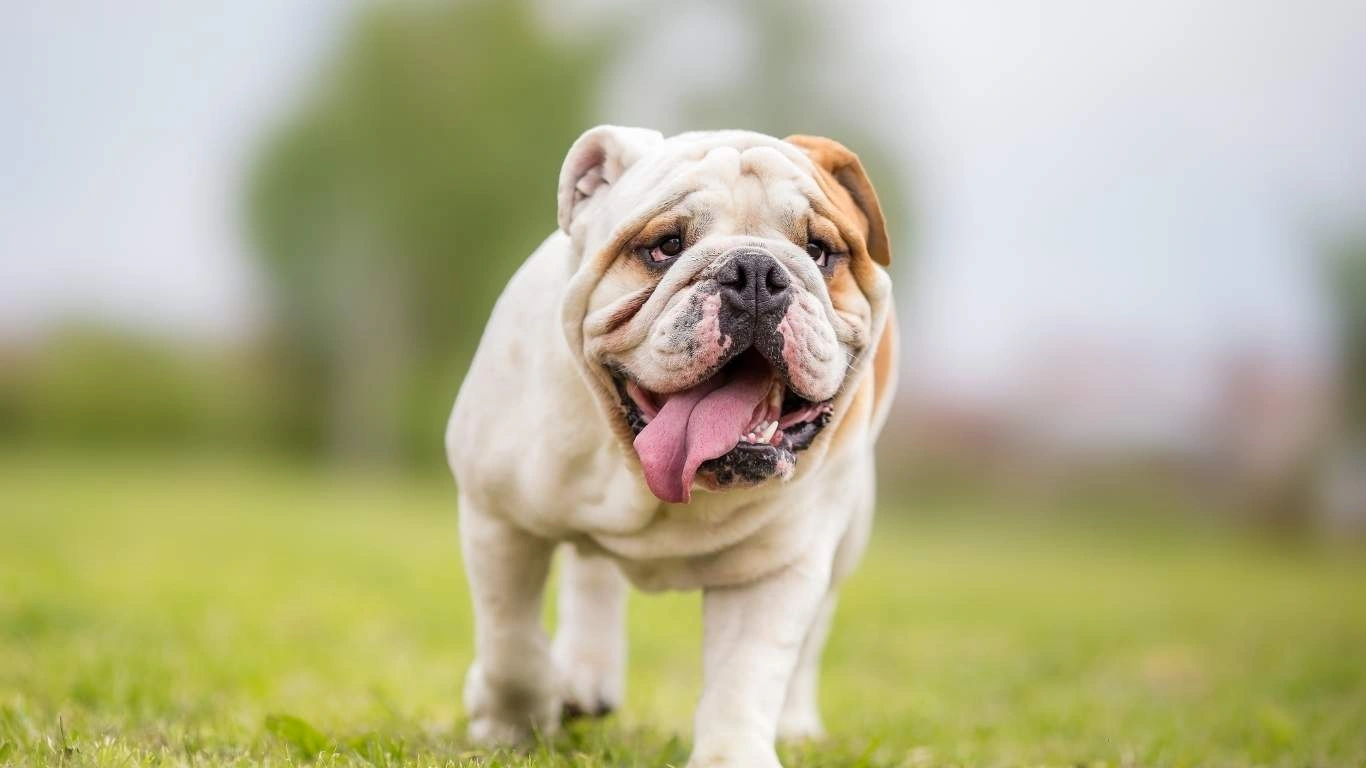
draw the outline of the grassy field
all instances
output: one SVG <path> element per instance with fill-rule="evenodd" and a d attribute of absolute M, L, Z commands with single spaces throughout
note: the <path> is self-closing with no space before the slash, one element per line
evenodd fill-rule
<path fill-rule="evenodd" d="M 686 760 L 690 711 L 698 692 L 699 601 L 692 595 L 634 596 L 630 685 L 625 712 L 601 724 L 576 726 L 552 743 L 524 753 L 487 756 L 464 745 L 459 685 L 470 656 L 470 620 L 457 553 L 453 491 L 444 481 L 325 475 L 220 462 L 0 458 L 0 765 L 680 765 Z M 995 765 L 1366 765 L 1366 560 L 1349 554 L 1295 551 L 1170 523 L 1024 524 L 942 502 L 913 517 L 894 507 L 883 511 L 869 557 L 845 590 L 825 667 L 823 700 L 831 742 L 784 751 L 788 766 Z"/>

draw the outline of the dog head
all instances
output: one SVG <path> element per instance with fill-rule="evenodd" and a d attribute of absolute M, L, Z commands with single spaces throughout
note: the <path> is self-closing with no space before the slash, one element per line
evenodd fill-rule
<path fill-rule="evenodd" d="M 648 486 L 662 501 L 688 502 L 694 483 L 711 490 L 747 487 L 775 478 L 786 480 L 822 461 L 885 324 L 890 293 L 888 237 L 877 197 L 855 154 L 830 139 L 795 135 L 785 140 L 743 131 L 687 133 L 667 139 L 652 130 L 601 126 L 587 131 L 570 149 L 561 173 L 558 194 L 558 225 L 572 240 L 573 273 L 561 311 L 566 336 L 612 427 L 637 457 Z"/>

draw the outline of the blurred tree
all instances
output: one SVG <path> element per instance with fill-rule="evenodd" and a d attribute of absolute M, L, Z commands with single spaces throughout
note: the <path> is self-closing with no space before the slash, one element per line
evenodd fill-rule
<path fill-rule="evenodd" d="M 264 259 L 284 335 L 283 355 L 293 378 L 295 418 L 312 425 L 316 440 L 341 456 L 437 462 L 445 414 L 498 291 L 530 250 L 554 228 L 555 175 L 567 146 L 589 123 L 599 61 L 588 44 L 578 48 L 544 35 L 529 1 L 471 0 L 452 4 L 384 4 L 365 9 L 317 92 L 269 142 L 249 187 L 248 222 Z"/>

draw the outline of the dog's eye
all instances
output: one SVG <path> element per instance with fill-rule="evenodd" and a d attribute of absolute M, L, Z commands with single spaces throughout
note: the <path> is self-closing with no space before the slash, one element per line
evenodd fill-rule
<path fill-rule="evenodd" d="M 661 262 L 666 261 L 676 256 L 684 250 L 683 242 L 680 236 L 674 235 L 670 235 L 657 242 L 649 251 L 649 256 L 653 262 Z"/>
<path fill-rule="evenodd" d="M 818 240 L 814 240 L 807 243 L 805 247 L 805 251 L 816 264 L 819 267 L 823 268 L 827 265 L 829 256 L 829 249 L 825 244 Z"/>

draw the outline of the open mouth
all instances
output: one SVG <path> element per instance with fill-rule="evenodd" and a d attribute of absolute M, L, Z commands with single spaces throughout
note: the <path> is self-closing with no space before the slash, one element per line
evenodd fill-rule
<path fill-rule="evenodd" d="M 788 388 L 780 375 L 755 349 L 749 349 L 729 362 L 711 377 L 687 389 L 671 393 L 649 392 L 624 373 L 614 374 L 625 418 L 635 434 L 634 443 L 649 487 L 661 500 L 678 503 L 689 501 L 693 482 L 699 473 L 708 476 L 716 487 L 755 484 L 775 475 L 787 477 L 795 469 L 796 453 L 808 447 L 830 419 L 832 401 L 812 402 Z"/>

